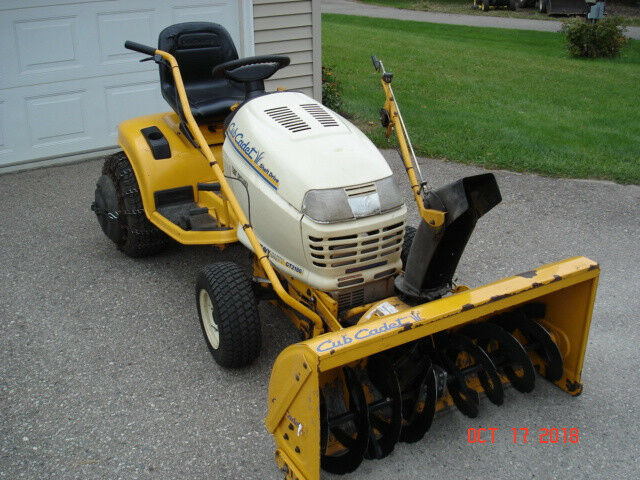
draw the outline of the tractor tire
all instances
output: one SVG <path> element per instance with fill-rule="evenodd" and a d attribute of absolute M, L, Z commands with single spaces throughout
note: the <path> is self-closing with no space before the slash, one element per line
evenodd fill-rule
<path fill-rule="evenodd" d="M 128 256 L 136 258 L 154 255 L 164 249 L 169 244 L 169 238 L 149 221 L 145 215 L 138 184 L 130 163 L 125 153 L 121 151 L 106 157 L 101 176 L 96 184 L 95 201 L 92 207 L 97 217 L 103 231 L 116 245 L 120 250 Z"/>
<path fill-rule="evenodd" d="M 252 283 L 244 270 L 238 265 L 232 262 L 218 262 L 204 267 L 199 273 L 196 283 L 196 299 L 201 328 L 210 352 L 218 364 L 227 368 L 239 368 L 251 364 L 259 355 L 261 347 L 261 326 L 257 304 L 252 287 Z"/>
<path fill-rule="evenodd" d="M 402 266 L 403 270 L 406 270 L 406 266 L 409 254 L 416 232 L 416 228 L 409 225 L 405 227 L 405 233 L 401 253 Z"/>
<path fill-rule="evenodd" d="M 481 9 L 482 11 L 487 12 L 490 10 L 490 0 L 483 0 L 481 5 Z"/>

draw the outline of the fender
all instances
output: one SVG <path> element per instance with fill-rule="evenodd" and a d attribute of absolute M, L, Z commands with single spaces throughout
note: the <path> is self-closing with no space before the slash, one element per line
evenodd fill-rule
<path fill-rule="evenodd" d="M 146 215 L 151 221 L 151 215 L 156 209 L 154 197 L 154 191 L 187 186 L 191 186 L 197 196 L 197 183 L 208 180 L 215 181 L 212 172 L 203 156 L 185 139 L 184 135 L 175 133 L 179 122 L 178 116 L 172 112 L 163 113 L 129 119 L 121 123 L 118 128 L 118 142 L 128 157 L 136 177 L 139 186 Z M 155 159 L 141 129 L 156 126 L 168 141 L 171 153 L 170 158 L 160 159 Z M 216 138 L 211 138 L 210 143 L 222 144 L 223 135 L 220 130 Z"/>
<path fill-rule="evenodd" d="M 181 244 L 224 244 L 238 241 L 235 226 L 238 222 L 233 218 L 229 218 L 229 212 L 223 200 L 212 192 L 197 190 L 198 183 L 217 182 L 214 172 L 206 159 L 185 137 L 179 130 L 179 118 L 174 112 L 169 112 L 134 118 L 123 122 L 118 126 L 118 142 L 129 159 L 139 187 L 145 214 L 148 220 Z M 193 201 L 221 215 L 224 224 L 233 225 L 233 229 L 218 231 L 185 231 L 160 214 L 157 210 L 154 192 L 189 187 L 193 193 Z M 141 130 L 149 127 L 157 127 L 167 140 L 170 152 L 168 158 L 155 158 L 147 141 Z M 222 128 L 216 125 L 211 130 L 208 125 L 201 127 L 201 131 L 223 170 L 222 145 L 224 138 Z"/>

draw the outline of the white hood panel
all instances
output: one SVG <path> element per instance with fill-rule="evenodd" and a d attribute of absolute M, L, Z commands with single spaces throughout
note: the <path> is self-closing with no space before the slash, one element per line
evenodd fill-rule
<path fill-rule="evenodd" d="M 226 132 L 228 143 L 261 178 L 268 186 L 277 191 L 282 198 L 299 211 L 305 194 L 308 190 L 345 187 L 368 183 L 390 176 L 392 172 L 384 158 L 368 138 L 349 122 L 304 94 L 295 92 L 278 92 L 253 99 L 235 114 Z"/>

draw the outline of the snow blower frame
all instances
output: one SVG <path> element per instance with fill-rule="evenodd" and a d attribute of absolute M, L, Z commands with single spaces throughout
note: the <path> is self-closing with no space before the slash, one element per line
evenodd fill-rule
<path fill-rule="evenodd" d="M 427 190 L 391 87 L 392 76 L 374 56 L 373 64 L 381 74 L 386 100 L 380 116 L 388 136 L 395 131 L 421 219 L 419 229 L 405 231 L 404 270 L 393 278 L 397 295 L 341 311 L 334 297 L 274 268 L 275 259 L 266 252 L 224 175 L 221 149 L 226 127 L 220 122 L 199 125 L 194 118 L 177 61 L 166 51 L 128 41 L 125 47 L 146 54 L 169 70 L 176 91 L 176 114 L 160 114 L 129 120 L 119 126 L 119 142 L 125 152 L 106 161 L 93 208 L 104 231 L 128 256 L 147 254 L 163 242 L 154 229 L 184 244 L 228 245 L 244 234 L 253 251 L 253 290 L 257 297 L 278 304 L 306 339 L 285 349 L 275 361 L 270 379 L 266 427 L 275 438 L 277 463 L 288 479 L 319 480 L 321 469 L 338 474 L 354 471 L 364 458 L 382 458 L 390 453 L 397 441 L 414 442 L 422 438 L 431 425 L 436 411 L 454 405 L 468 417 L 478 415 L 480 392 L 497 405 L 503 402 L 503 384 L 509 384 L 524 393 L 533 390 L 536 371 L 573 396 L 582 392 L 581 373 L 599 272 L 598 264 L 584 257 L 574 257 L 473 289 L 453 285 L 452 276 L 477 220 L 502 200 L 493 174 L 470 176 L 435 191 Z M 262 80 L 289 63 L 287 57 L 263 56 L 224 63 L 223 72 L 245 83 L 247 101 L 257 87 L 264 89 Z M 192 186 L 195 196 L 192 209 L 185 213 L 192 228 L 186 230 L 159 211 L 164 196 L 174 200 L 185 193 L 167 187 L 177 182 Z M 216 227 L 198 230 L 201 217 Z M 238 366 L 226 358 L 215 357 L 221 365 Z M 122 194 L 117 203 L 111 193 L 115 188 Z M 198 282 L 196 296 L 204 291 Z M 165 164 L 157 158 L 172 159 Z"/>

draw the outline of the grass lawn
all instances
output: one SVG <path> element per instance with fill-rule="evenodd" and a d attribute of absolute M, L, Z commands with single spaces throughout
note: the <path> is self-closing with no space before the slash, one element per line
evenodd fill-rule
<path fill-rule="evenodd" d="M 375 53 L 395 75 L 393 85 L 417 154 L 496 168 L 536 172 L 557 176 L 610 179 L 620 183 L 640 184 L 640 42 L 630 42 L 621 58 L 614 60 L 585 60 L 568 57 L 562 35 L 552 33 L 469 27 L 325 14 L 323 18 L 323 64 L 332 67 L 343 88 L 345 109 L 379 147 L 389 146 L 378 121 L 378 109 L 383 105 L 384 95 L 369 57 Z"/>
<path fill-rule="evenodd" d="M 518 8 L 516 12 L 504 8 L 494 9 L 488 12 L 484 12 L 473 8 L 473 0 L 360 0 L 361 2 L 366 3 L 397 8 L 435 12 L 441 13 L 464 14 L 507 17 L 522 18 L 545 20 L 562 20 L 568 17 L 558 16 L 556 17 L 541 13 L 535 8 Z M 632 26 L 640 26 L 640 16 L 637 15 L 638 8 L 630 7 L 622 5 L 607 5 L 608 12 L 612 15 L 622 17 L 627 25 Z"/>

